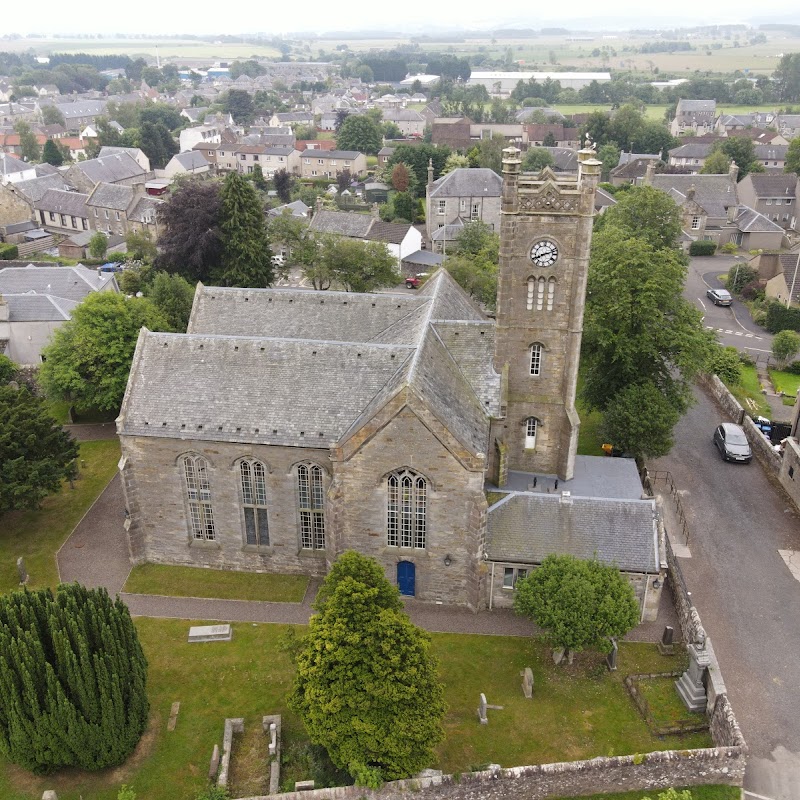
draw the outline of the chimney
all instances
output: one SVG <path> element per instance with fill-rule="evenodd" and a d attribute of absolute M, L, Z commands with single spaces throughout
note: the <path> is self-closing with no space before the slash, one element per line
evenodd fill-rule
<path fill-rule="evenodd" d="M 317 213 L 323 210 L 323 200 L 321 195 L 318 195 L 315 202 L 315 213 Z"/>
<path fill-rule="evenodd" d="M 560 503 L 562 505 L 572 505 L 573 501 L 571 497 L 571 492 L 566 490 L 561 492 Z"/>
<path fill-rule="evenodd" d="M 695 196 L 695 193 L 696 189 L 694 184 L 692 184 L 687 191 L 686 196 L 687 200 L 689 201 L 693 201 Z"/>
<path fill-rule="evenodd" d="M 729 177 L 734 184 L 738 180 L 739 168 L 735 161 L 733 159 L 730 164 L 729 173 Z"/>
<path fill-rule="evenodd" d="M 652 185 L 652 180 L 655 173 L 655 168 L 656 164 L 654 159 L 648 159 L 646 167 L 646 172 L 644 178 L 644 185 Z"/>
<path fill-rule="evenodd" d="M 378 203 L 374 202 L 371 207 L 370 212 L 373 219 L 379 220 L 380 218 Z"/>

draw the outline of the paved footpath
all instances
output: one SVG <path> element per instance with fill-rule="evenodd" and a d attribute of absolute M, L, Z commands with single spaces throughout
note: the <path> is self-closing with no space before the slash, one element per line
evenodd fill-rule
<path fill-rule="evenodd" d="M 173 597 L 123 593 L 122 589 L 130 571 L 129 555 L 124 527 L 124 501 L 120 479 L 117 474 L 82 519 L 57 554 L 59 573 L 62 582 L 78 581 L 90 587 L 105 587 L 111 595 L 120 594 L 134 616 L 210 621 L 306 624 L 312 611 L 311 605 L 320 582 L 313 579 L 302 603 L 275 603 L 255 601 Z M 537 628 L 527 619 L 517 616 L 509 608 L 474 613 L 466 609 L 423 603 L 410 599 L 406 601 L 406 609 L 413 622 L 429 631 L 514 636 L 528 636 L 537 632 Z M 669 594 L 663 595 L 659 619 L 654 623 L 643 623 L 625 638 L 632 641 L 657 641 L 665 625 L 672 625 L 677 634 L 679 630 Z"/>

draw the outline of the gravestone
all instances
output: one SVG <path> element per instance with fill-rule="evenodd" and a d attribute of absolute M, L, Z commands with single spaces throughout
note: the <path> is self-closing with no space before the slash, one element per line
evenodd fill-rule
<path fill-rule="evenodd" d="M 674 646 L 674 632 L 672 626 L 665 626 L 661 639 L 658 644 L 659 651 L 662 655 L 669 656 L 673 656 L 675 651 Z"/>
<path fill-rule="evenodd" d="M 564 659 L 565 653 L 565 648 L 558 648 L 553 650 L 553 654 L 552 655 L 554 663 L 557 665 L 561 664 L 562 660 Z"/>
<path fill-rule="evenodd" d="M 487 703 L 486 699 L 485 694 L 481 693 L 479 703 L 478 713 L 480 724 L 488 724 L 487 709 Z"/>
<path fill-rule="evenodd" d="M 526 667 L 520 674 L 523 679 L 522 684 L 522 688 L 525 698 L 532 699 L 532 695 L 534 684 L 534 677 L 531 668 Z"/>
<path fill-rule="evenodd" d="M 178 701 L 172 703 L 168 725 L 168 731 L 174 731 L 176 726 L 178 714 L 180 709 L 180 702 L 176 702 Z"/>
<path fill-rule="evenodd" d="M 18 557 L 16 564 L 18 572 L 20 586 L 28 583 L 29 577 L 25 565 L 23 557 Z"/>
<path fill-rule="evenodd" d="M 711 661 L 703 640 L 701 644 L 693 642 L 687 645 L 687 651 L 689 655 L 689 667 L 675 684 L 678 692 L 688 710 L 693 711 L 700 711 L 706 706 L 707 700 L 704 684 L 704 677 Z"/>
<path fill-rule="evenodd" d="M 190 628 L 188 640 L 189 643 L 198 642 L 225 641 L 231 641 L 232 637 L 232 628 L 230 624 L 220 624 L 222 625 L 200 626 L 195 626 Z"/>
<path fill-rule="evenodd" d="M 277 725 L 273 722 L 269 724 L 269 733 L 270 737 L 269 748 L 269 755 L 275 755 L 277 751 Z"/>
<path fill-rule="evenodd" d="M 212 753 L 209 769 L 209 774 L 208 776 L 210 781 L 214 781 L 217 775 L 220 759 L 219 746 L 215 743 Z"/>
<path fill-rule="evenodd" d="M 295 791 L 309 791 L 315 788 L 315 780 L 306 780 L 304 781 L 299 781 L 295 783 Z"/>
<path fill-rule="evenodd" d="M 55 790 L 45 790 L 42 796 L 42 800 L 58 800 L 57 794 Z"/>
<path fill-rule="evenodd" d="M 606 661 L 609 671 L 617 671 L 618 648 L 618 644 L 615 639 L 611 639 L 611 643 L 612 647 L 606 658 Z"/>

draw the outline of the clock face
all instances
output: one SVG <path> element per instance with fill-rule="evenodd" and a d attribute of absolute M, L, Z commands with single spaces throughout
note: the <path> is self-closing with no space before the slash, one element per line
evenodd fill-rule
<path fill-rule="evenodd" d="M 556 244 L 549 240 L 542 240 L 534 244 L 530 252 L 530 258 L 533 263 L 540 267 L 547 267 L 552 265 L 557 261 L 559 253 Z"/>

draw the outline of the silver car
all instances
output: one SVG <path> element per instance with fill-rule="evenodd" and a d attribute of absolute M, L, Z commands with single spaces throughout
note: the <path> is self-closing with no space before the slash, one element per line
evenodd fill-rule
<path fill-rule="evenodd" d="M 724 461 L 748 463 L 752 460 L 752 452 L 744 431 L 739 425 L 725 422 L 719 425 L 714 432 L 713 440 Z"/>
<path fill-rule="evenodd" d="M 721 306 L 731 306 L 733 301 L 733 297 L 727 290 L 723 289 L 709 288 L 706 293 L 708 298 L 716 305 Z"/>

